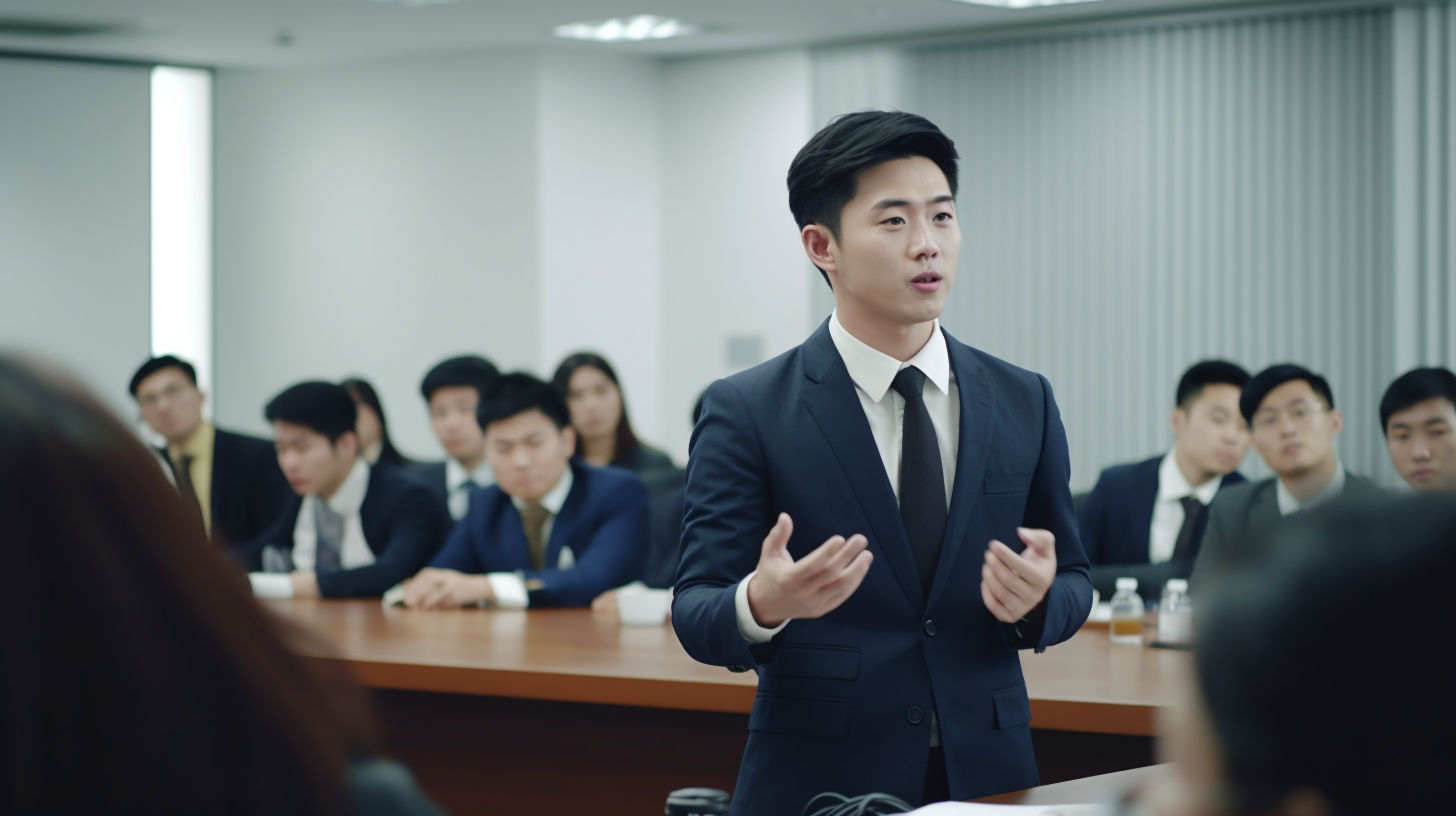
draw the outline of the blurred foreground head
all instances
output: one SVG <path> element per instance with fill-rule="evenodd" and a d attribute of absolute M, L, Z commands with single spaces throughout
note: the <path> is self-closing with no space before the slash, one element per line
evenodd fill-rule
<path fill-rule="evenodd" d="M 1456 573 L 1456 503 L 1441 497 L 1412 497 L 1369 504 L 1344 503 L 1297 516 L 1232 548 L 1213 567 L 1198 606 L 1197 684 L 1200 698 L 1173 741 L 1182 747 L 1183 774 L 1208 781 L 1208 812 L 1318 814 L 1435 813 L 1450 801 L 1449 772 L 1455 765 L 1456 700 L 1448 668 L 1452 652 L 1451 576 Z"/>
<path fill-rule="evenodd" d="M 327 681 L 286 649 L 273 622 L 249 595 L 246 585 L 188 517 L 157 461 L 125 427 L 76 383 L 33 365 L 0 355 L 0 762 L 0 813 L 87 813 L 123 808 L 151 813 L 268 814 L 337 813 L 343 807 L 345 766 L 373 746 L 356 714 L 357 691 Z"/>

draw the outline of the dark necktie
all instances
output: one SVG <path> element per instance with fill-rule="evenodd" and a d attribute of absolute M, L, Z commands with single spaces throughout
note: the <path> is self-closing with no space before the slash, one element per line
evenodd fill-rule
<path fill-rule="evenodd" d="M 1193 496 L 1186 496 L 1180 500 L 1184 510 L 1185 517 L 1177 537 L 1171 560 L 1176 561 L 1192 561 L 1197 554 L 1194 545 L 1195 534 L 1200 522 L 1206 511 L 1206 505 Z"/>
<path fill-rule="evenodd" d="M 203 524 L 203 518 L 198 498 L 192 480 L 190 470 L 194 457 L 183 455 L 174 467 L 178 491 L 188 512 L 189 516 L 196 519 L 199 524 Z"/>
<path fill-rule="evenodd" d="M 315 520 L 317 537 L 315 567 L 317 573 L 335 572 L 342 569 L 341 556 L 344 522 L 343 517 L 328 506 L 327 502 L 320 499 L 315 502 Z"/>
<path fill-rule="evenodd" d="M 544 524 L 551 513 L 542 505 L 528 506 L 520 511 L 520 513 L 528 546 L 528 552 L 533 570 L 539 571 L 543 569 L 547 543 L 544 534 Z"/>
<path fill-rule="evenodd" d="M 932 584 L 944 538 L 947 521 L 947 507 L 941 455 L 936 434 L 923 399 L 925 375 L 915 367 L 907 367 L 897 373 L 891 386 L 904 398 L 899 484 L 899 502 L 901 518 L 917 567 L 922 586 L 928 592 Z"/>

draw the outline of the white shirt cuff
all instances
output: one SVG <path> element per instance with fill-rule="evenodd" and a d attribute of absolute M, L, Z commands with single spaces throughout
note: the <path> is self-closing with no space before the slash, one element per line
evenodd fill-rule
<path fill-rule="evenodd" d="M 518 574 L 509 572 L 487 573 L 487 577 L 494 597 L 494 602 L 497 607 L 508 609 L 524 609 L 529 607 L 529 596 L 523 578 Z"/>
<path fill-rule="evenodd" d="M 735 593 L 735 608 L 738 627 L 741 635 L 747 642 L 756 644 L 768 642 L 788 624 L 788 620 L 771 629 L 760 626 L 754 619 L 749 605 L 747 592 L 749 582 L 756 574 L 755 570 L 738 583 Z"/>
<path fill-rule="evenodd" d="M 263 599 L 291 599 L 295 595 L 290 573 L 272 573 L 252 572 L 248 576 L 255 597 Z"/>

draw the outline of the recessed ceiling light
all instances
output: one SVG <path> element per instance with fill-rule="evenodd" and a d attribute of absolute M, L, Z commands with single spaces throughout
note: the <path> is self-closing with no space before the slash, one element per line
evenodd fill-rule
<path fill-rule="evenodd" d="M 686 24 L 674 19 L 644 14 L 626 18 L 615 18 L 602 21 L 567 24 L 556 27 L 554 33 L 556 37 L 603 42 L 629 42 L 664 39 L 691 35 L 698 32 L 698 27 Z"/>
<path fill-rule="evenodd" d="M 963 3 L 1017 9 L 1087 2 L 1091 2 L 1095 0 L 957 0 Z"/>

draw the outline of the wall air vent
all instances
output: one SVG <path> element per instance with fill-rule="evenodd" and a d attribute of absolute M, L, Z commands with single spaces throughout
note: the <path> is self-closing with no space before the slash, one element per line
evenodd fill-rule
<path fill-rule="evenodd" d="M 107 35 L 125 31 L 130 27 L 117 23 L 46 18 L 0 16 L 0 38 L 34 38 L 55 39 L 75 37 Z"/>

